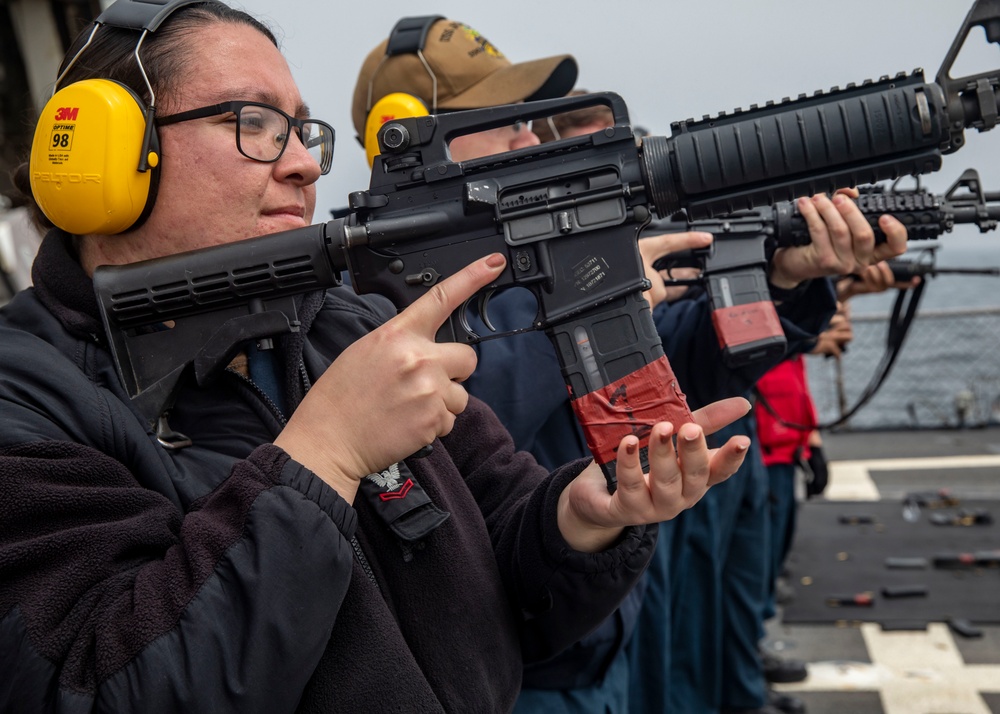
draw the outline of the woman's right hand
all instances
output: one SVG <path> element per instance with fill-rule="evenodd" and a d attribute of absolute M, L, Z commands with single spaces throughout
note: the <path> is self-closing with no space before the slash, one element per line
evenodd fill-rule
<path fill-rule="evenodd" d="M 348 347 L 313 385 L 274 443 L 338 491 L 347 501 L 352 502 L 361 478 L 398 462 L 451 431 L 456 418 L 468 405 L 468 393 L 460 383 L 470 376 L 478 361 L 472 346 L 453 343 L 435 343 L 435 335 L 443 323 L 476 292 L 497 278 L 506 263 L 502 255 L 494 254 L 481 259 L 432 287 L 428 292 L 395 317 Z"/>

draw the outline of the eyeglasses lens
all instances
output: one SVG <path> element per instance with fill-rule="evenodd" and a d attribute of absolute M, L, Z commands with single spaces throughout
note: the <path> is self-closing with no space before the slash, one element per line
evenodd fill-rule
<path fill-rule="evenodd" d="M 270 162 L 276 160 L 281 154 L 286 145 L 289 133 L 289 122 L 286 116 L 267 107 L 252 105 L 240 107 L 237 125 L 237 138 L 239 150 L 250 158 L 261 161 Z M 332 164 L 333 144 L 333 136 L 324 124 L 317 122 L 303 121 L 301 131 L 301 142 L 316 161 L 324 174 L 328 172 Z"/>
<path fill-rule="evenodd" d="M 307 150 L 320 166 L 323 174 L 327 173 L 332 166 L 334 138 L 330 130 L 325 124 L 307 121 L 302 124 L 301 140 Z"/>
<path fill-rule="evenodd" d="M 289 128 L 287 120 L 283 115 L 264 107 L 251 105 L 240 108 L 237 125 L 237 138 L 240 150 L 250 158 L 266 162 L 274 161 L 282 151 Z"/>

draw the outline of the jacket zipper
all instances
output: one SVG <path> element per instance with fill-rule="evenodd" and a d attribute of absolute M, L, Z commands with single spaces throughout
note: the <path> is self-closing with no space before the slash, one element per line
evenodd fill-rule
<path fill-rule="evenodd" d="M 307 393 L 311 388 L 311 381 L 308 375 L 304 362 L 300 360 L 299 363 L 299 371 L 300 377 L 302 381 L 303 387 L 303 394 Z"/>
<path fill-rule="evenodd" d="M 227 371 L 246 384 L 261 398 L 283 426 L 288 423 L 281 411 L 269 396 L 249 378 L 234 370 L 228 369 Z M 364 554 L 356 537 L 354 535 L 350 541 L 354 554 L 367 578 L 380 590 L 379 586 L 369 562 Z M 299 369 L 306 391 L 311 386 L 304 365 L 300 362 Z"/>
<path fill-rule="evenodd" d="M 352 537 L 350 542 L 361 567 L 368 578 L 376 587 L 380 592 L 380 589 L 369 563 L 361 548 L 356 536 Z"/>
<path fill-rule="evenodd" d="M 274 402 L 266 392 L 265 392 L 248 377 L 233 369 L 227 367 L 226 372 L 242 382 L 250 388 L 265 404 L 278 421 L 282 427 L 287 425 L 287 420 L 282 411 Z"/>
<path fill-rule="evenodd" d="M 263 400 L 282 426 L 287 425 L 287 420 L 272 399 L 257 385 L 253 381 L 236 370 L 226 368 L 228 372 L 251 388 L 253 392 Z M 356 536 L 352 536 L 350 543 L 355 555 L 367 578 L 381 591 L 370 564 L 362 550 Z M 304 364 L 300 361 L 299 370 L 306 392 L 311 385 Z"/>

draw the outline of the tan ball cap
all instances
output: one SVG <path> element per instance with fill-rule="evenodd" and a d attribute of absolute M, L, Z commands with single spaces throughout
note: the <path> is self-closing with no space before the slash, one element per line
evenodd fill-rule
<path fill-rule="evenodd" d="M 565 96 L 574 87 L 577 77 L 577 63 L 570 54 L 514 64 L 476 30 L 458 21 L 442 19 L 435 22 L 428 30 L 422 53 L 437 82 L 436 109 L 447 110 L 469 109 Z M 368 111 L 375 102 L 393 92 L 404 92 L 420 98 L 430 111 L 434 111 L 433 79 L 418 55 L 410 53 L 386 57 L 387 39 L 368 55 L 363 65 L 354 91 L 352 117 L 358 136 L 363 134 Z"/>

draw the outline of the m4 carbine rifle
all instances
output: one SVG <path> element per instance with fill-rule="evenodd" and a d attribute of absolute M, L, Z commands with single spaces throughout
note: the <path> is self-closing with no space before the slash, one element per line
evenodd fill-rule
<path fill-rule="evenodd" d="M 533 328 L 544 330 L 554 344 L 574 407 L 592 452 L 614 490 L 616 445 L 627 434 L 637 434 L 645 447 L 651 425 L 665 419 L 677 425 L 693 419 L 666 359 L 642 292 L 648 285 L 637 249 L 637 235 L 654 214 L 668 216 L 683 208 L 693 220 L 813 193 L 939 169 L 943 155 L 964 145 L 964 128 L 991 129 L 997 121 L 1000 70 L 953 80 L 948 71 L 972 27 L 983 26 L 991 43 L 1000 43 L 1000 0 L 977 0 L 965 19 L 934 83 L 925 82 L 921 70 L 709 118 L 673 123 L 671 136 L 635 137 L 622 98 L 610 93 L 389 121 L 380 130 L 369 190 L 350 194 L 350 214 L 322 224 L 125 266 L 98 268 L 93 279 L 120 375 L 136 406 L 152 425 L 170 402 L 181 375 L 190 364 L 199 384 L 211 378 L 245 343 L 298 329 L 294 295 L 337 285 L 344 269 L 357 293 L 381 293 L 403 310 L 440 281 L 484 254 L 505 253 L 508 267 L 481 295 L 487 321 L 486 297 L 494 291 L 520 285 L 532 291 L 539 305 Z M 452 138 L 598 104 L 611 108 L 616 125 L 603 132 L 463 162 L 452 161 L 447 147 Z M 437 339 L 474 343 L 484 338 L 470 331 L 464 310 L 458 310 L 443 327 Z"/>
<path fill-rule="evenodd" d="M 809 245 L 809 232 L 795 202 L 787 201 L 763 208 L 741 211 L 701 220 L 689 220 L 682 210 L 669 220 L 652 222 L 645 230 L 646 234 L 701 230 L 715 236 L 712 246 L 666 256 L 655 263 L 653 267 L 669 271 L 677 267 L 697 267 L 702 274 L 696 282 L 705 285 L 712 311 L 712 317 L 724 359 L 733 368 L 778 359 L 785 352 L 786 340 L 769 293 L 766 275 L 769 257 L 778 248 Z M 933 239 L 952 230 L 955 224 L 976 224 L 981 232 L 994 231 L 1000 218 L 1000 192 L 984 192 L 977 171 L 968 168 L 944 195 L 936 195 L 920 188 L 900 189 L 898 180 L 887 190 L 881 186 L 861 187 L 856 203 L 874 231 L 877 244 L 887 239 L 877 223 L 882 214 L 892 214 L 906 226 L 909 239 Z M 917 275 L 923 264 L 897 263 L 891 267 Z"/>

